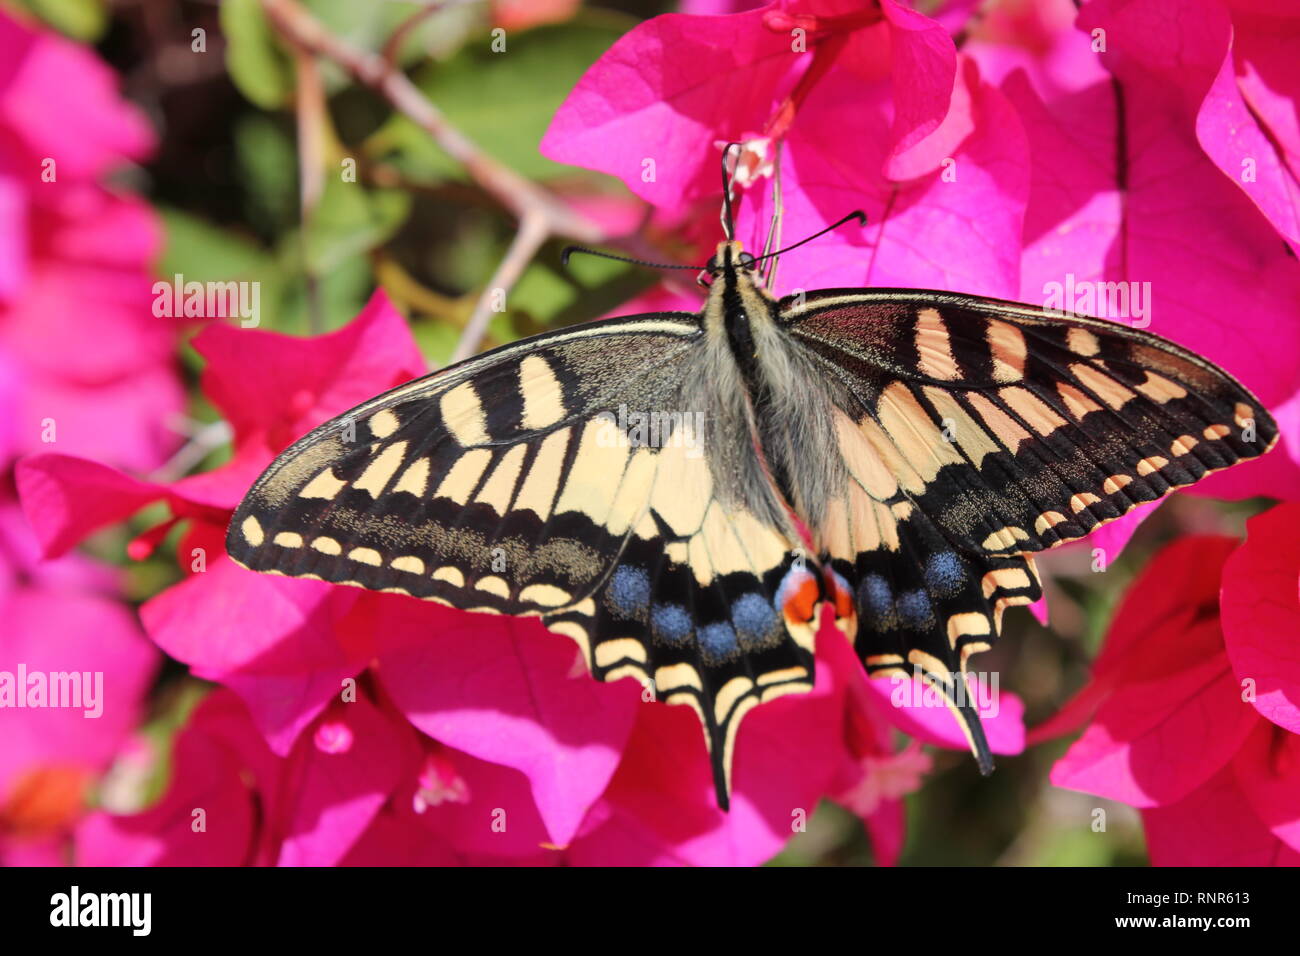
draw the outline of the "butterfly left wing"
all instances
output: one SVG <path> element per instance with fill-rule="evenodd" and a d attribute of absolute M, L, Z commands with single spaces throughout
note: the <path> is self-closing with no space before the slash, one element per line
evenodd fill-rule
<path fill-rule="evenodd" d="M 284 451 L 254 484 L 234 514 L 227 537 L 229 555 L 251 569 L 397 592 L 462 608 L 513 614 L 539 614 L 588 597 L 616 558 L 645 505 L 647 470 L 640 460 L 634 469 L 626 449 L 602 440 L 600 413 L 625 401 L 667 401 L 674 392 L 674 363 L 691 351 L 700 333 L 692 315 L 641 316 L 553 333 L 516 343 L 392 390 L 320 426 Z"/>
<path fill-rule="evenodd" d="M 817 533 L 845 629 L 853 633 L 869 673 L 916 673 L 938 686 L 953 705 L 985 767 L 992 765 L 977 720 L 957 687 L 969 656 L 993 644 L 1006 606 L 1032 602 L 1042 594 L 1030 555 L 1073 539 L 1217 470 L 1268 451 L 1277 438 L 1276 426 L 1256 398 L 1223 371 L 1185 349 L 1144 331 L 1088 318 L 1062 318 L 1019 304 L 949 294 L 906 290 L 825 291 L 782 303 L 783 325 L 827 373 L 835 401 L 835 430 L 850 479 L 844 497 L 831 502 Z"/>
<path fill-rule="evenodd" d="M 605 681 L 633 675 L 669 703 L 689 705 L 700 715 L 721 802 L 726 807 L 737 728 L 753 705 L 781 694 L 812 689 L 813 625 L 820 593 L 817 574 L 804 568 L 797 535 L 787 524 L 771 521 L 772 508 L 755 511 L 704 451 L 725 444 L 748 448 L 747 442 L 710 441 L 689 426 L 716 420 L 713 395 L 692 383 L 713 381 L 701 357 L 699 321 L 689 314 L 656 314 L 602 322 L 534 337 L 393 390 L 319 427 L 285 451 L 252 487 L 230 522 L 226 549 L 237 562 L 250 569 L 396 592 L 469 610 L 540 616 L 547 627 L 576 641 L 594 677 Z M 617 421 L 629 413 L 666 412 L 658 436 L 626 433 Z"/>

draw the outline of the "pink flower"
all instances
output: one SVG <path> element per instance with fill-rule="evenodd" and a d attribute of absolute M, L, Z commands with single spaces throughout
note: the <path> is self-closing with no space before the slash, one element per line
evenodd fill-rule
<path fill-rule="evenodd" d="M 144 157 L 152 148 L 153 136 L 139 111 L 118 99 L 114 75 L 88 51 L 51 33 L 32 30 L 0 12 L 0 133 L 5 144 L 0 156 L 0 380 L 13 383 L 11 393 L 0 386 L 9 436 L 0 436 L 1 466 L 12 454 L 53 447 L 143 469 L 157 466 L 177 441 L 166 423 L 184 407 L 172 355 L 177 329 L 151 314 L 151 265 L 162 240 L 156 219 L 144 202 L 106 190 L 99 179 L 125 161 Z"/>
<path fill-rule="evenodd" d="M 1223 573 L 1221 608 L 1226 649 L 1235 674 L 1251 683 L 1253 705 L 1262 717 L 1294 734 L 1300 734 L 1300 665 L 1293 647 L 1280 647 L 1280 642 L 1296 639 L 1300 631 L 1300 505 L 1286 503 L 1249 522 L 1247 540 L 1226 562 Z"/>
<path fill-rule="evenodd" d="M 541 146 L 548 157 L 612 173 L 665 214 L 680 215 L 702 203 L 713 222 L 719 190 L 717 141 L 782 142 L 787 237 L 807 235 L 859 207 L 869 216 L 867 230 L 847 229 L 785 259 L 785 288 L 899 284 L 1012 295 L 1018 278 L 1017 248 L 1027 184 L 1023 138 L 1017 119 L 999 94 L 981 80 L 974 63 L 958 55 L 944 26 L 889 0 L 872 9 L 854 3 L 794 2 L 727 16 L 666 15 L 634 28 L 592 67 L 557 114 Z M 765 187 L 760 183 L 740 207 L 738 234 L 757 247 L 771 216 Z M 951 181 L 954 162 L 962 173 Z"/>
<path fill-rule="evenodd" d="M 111 596 L 117 581 L 102 568 L 78 557 L 38 564 L 13 503 L 0 503 L 0 620 L 0 703 L 4 732 L 0 748 L 0 861 L 10 865 L 62 863 L 72 827 L 87 808 L 91 790 L 141 715 L 143 700 L 158 664 L 158 654 L 146 641 L 133 614 Z"/>
<path fill-rule="evenodd" d="M 1052 770 L 1053 783 L 1142 807 L 1153 863 L 1173 865 L 1300 863 L 1300 735 L 1295 731 L 1300 674 L 1293 647 L 1300 604 L 1300 552 L 1294 546 L 1300 524 L 1300 505 L 1283 505 L 1250 520 L 1245 545 L 1217 536 L 1183 538 L 1163 551 L 1133 585 L 1115 619 L 1089 685 L 1055 718 L 1030 736 L 1034 741 L 1068 730 L 1093 714 L 1087 729 Z M 1165 581 L 1180 581 L 1180 588 L 1168 588 Z"/>
<path fill-rule="evenodd" d="M 278 753 L 286 753 L 301 730 L 316 717 L 344 678 L 355 675 L 372 655 L 364 635 L 349 643 L 337 640 L 331 626 L 349 615 L 361 592 L 309 581 L 278 580 L 244 571 L 225 556 L 223 539 L 230 513 L 258 474 L 280 450 L 315 424 L 421 372 L 424 364 L 400 317 L 380 294 L 345 330 L 307 341 L 267 332 L 212 325 L 195 338 L 195 349 L 210 359 L 202 385 L 234 430 L 234 456 L 221 468 L 167 485 L 139 480 L 96 462 L 56 454 L 34 455 L 19 464 L 16 477 L 32 524 L 47 554 L 61 554 L 94 529 L 122 520 L 153 501 L 166 501 L 174 519 L 137 541 L 137 551 L 148 551 L 176 521 L 189 521 L 177 555 L 187 579 L 147 603 L 141 613 L 150 636 L 173 657 L 191 666 L 195 675 L 231 684 L 241 692 Z"/>
<path fill-rule="evenodd" d="M 316 723 L 317 733 L 303 735 L 284 759 L 271 753 L 236 697 L 221 689 L 203 700 L 176 741 L 170 786 L 158 804 L 135 815 L 91 814 L 77 830 L 76 859 L 82 865 L 232 865 L 253 863 L 287 865 L 334 865 L 340 861 L 403 780 L 411 775 L 420 757 L 415 735 L 403 721 L 375 705 L 362 690 L 350 703 L 335 702 Z M 335 727 L 332 745 L 323 743 L 321 729 Z M 338 747 L 338 729 L 350 743 Z"/>
<path fill-rule="evenodd" d="M 181 407 L 183 399 L 170 354 L 176 331 L 158 323 L 149 311 L 149 265 L 159 242 L 156 221 L 143 203 L 108 192 L 98 181 L 112 169 L 149 151 L 153 137 L 139 112 L 118 99 L 113 73 L 83 49 L 48 32 L 32 30 L 0 11 L 0 266 L 0 480 L 0 614 L 0 705 L 5 733 L 0 741 L 0 859 L 9 864 L 65 863 L 68 838 L 103 773 L 139 718 L 159 656 L 143 637 L 134 613 L 117 599 L 118 575 L 79 556 L 40 563 L 38 548 L 9 491 L 14 457 L 26 451 L 56 447 L 92 454 L 141 468 L 157 467 L 174 442 L 163 422 Z"/>

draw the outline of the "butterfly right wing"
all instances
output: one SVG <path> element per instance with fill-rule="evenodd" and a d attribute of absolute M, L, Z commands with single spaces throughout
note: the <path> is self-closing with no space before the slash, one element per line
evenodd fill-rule
<path fill-rule="evenodd" d="M 858 650 L 871 674 L 917 674 L 938 685 L 953 704 L 985 769 L 991 765 L 974 713 L 954 700 L 971 654 L 988 649 L 997 637 L 1004 607 L 1032 602 L 1042 594 L 1031 555 L 1070 540 L 1218 469 L 1264 454 L 1277 438 L 1276 426 L 1256 398 L 1224 371 L 1177 345 L 1141 330 L 1090 318 L 1058 316 L 1021 304 L 946 293 L 909 290 L 830 290 L 783 302 L 782 318 L 793 339 L 816 359 L 832 386 L 835 436 L 848 473 L 843 497 L 832 500 L 818 529 L 845 629 L 856 634 Z"/>

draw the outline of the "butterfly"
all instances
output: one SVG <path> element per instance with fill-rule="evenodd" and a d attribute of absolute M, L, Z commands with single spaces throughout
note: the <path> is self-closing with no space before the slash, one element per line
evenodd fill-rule
<path fill-rule="evenodd" d="M 1059 316 L 1033 306 L 955 293 L 906 289 L 832 289 L 778 298 L 767 290 L 776 253 L 753 257 L 734 239 L 724 158 L 724 240 L 705 269 L 709 293 L 701 311 L 639 314 L 552 331 L 507 345 L 387 392 L 320 426 L 283 452 L 249 490 L 228 526 L 227 551 L 244 568 L 404 594 L 470 611 L 537 616 L 549 630 L 574 640 L 596 680 L 638 679 L 661 701 L 689 706 L 699 715 L 721 808 L 728 807 L 738 728 L 751 709 L 780 696 L 812 690 L 819 609 L 826 604 L 869 675 L 919 678 L 941 695 L 963 729 L 983 772 L 993 769 L 989 746 L 963 686 L 970 656 L 993 646 L 1006 607 L 1031 603 L 1042 595 L 1033 557 L 1219 470 L 1262 454 L 1275 444 L 1278 429 L 1257 398 L 1214 364 L 1150 332 L 1092 318 Z"/>

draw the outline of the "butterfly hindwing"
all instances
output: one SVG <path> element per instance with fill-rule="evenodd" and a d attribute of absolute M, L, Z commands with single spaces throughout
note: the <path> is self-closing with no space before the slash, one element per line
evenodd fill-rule
<path fill-rule="evenodd" d="M 547 618 L 548 626 L 591 646 L 592 672 L 604 681 L 631 674 L 652 690 L 658 700 L 691 706 L 701 719 L 713 765 L 719 805 L 727 808 L 736 735 L 744 716 L 759 703 L 787 693 L 811 690 L 814 678 L 813 641 L 820 591 L 816 570 L 806 567 L 801 550 L 784 532 L 761 524 L 751 512 L 730 510 L 706 491 L 693 515 L 673 514 L 675 524 L 655 511 L 635 530 L 612 572 L 587 607 L 567 609 Z M 662 454 L 677 455 L 679 451 L 667 448 Z"/>

